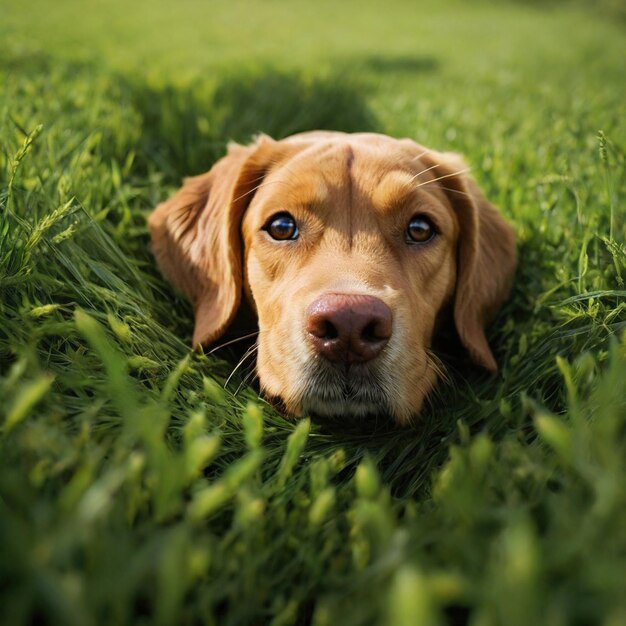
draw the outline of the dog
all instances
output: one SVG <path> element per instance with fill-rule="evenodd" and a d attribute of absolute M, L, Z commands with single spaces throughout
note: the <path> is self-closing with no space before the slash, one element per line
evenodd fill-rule
<path fill-rule="evenodd" d="M 516 267 L 515 232 L 481 193 L 459 154 L 432 151 L 408 139 L 395 139 L 381 134 L 314 131 L 276 141 L 262 134 L 249 146 L 230 144 L 228 151 L 207 173 L 186 179 L 181 189 L 149 216 L 152 249 L 163 275 L 192 302 L 195 313 L 194 346 L 207 346 L 220 337 L 232 322 L 244 294 L 258 320 L 257 371 L 262 392 L 292 416 L 357 417 L 385 414 L 403 425 L 418 415 L 442 368 L 431 351 L 434 334 L 448 316 L 472 361 L 492 373 L 498 369 L 484 331 L 509 294 Z"/>

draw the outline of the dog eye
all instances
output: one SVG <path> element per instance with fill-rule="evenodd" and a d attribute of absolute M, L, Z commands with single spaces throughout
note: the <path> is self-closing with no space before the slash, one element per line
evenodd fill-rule
<path fill-rule="evenodd" d="M 282 241 L 283 240 L 294 240 L 298 238 L 299 232 L 295 219 L 288 213 L 280 213 L 271 217 L 266 224 L 264 228 L 273 239 Z"/>
<path fill-rule="evenodd" d="M 436 230 L 430 219 L 423 215 L 417 215 L 412 218 L 409 223 L 406 232 L 406 237 L 407 243 L 424 243 L 432 239 L 436 235 Z"/>

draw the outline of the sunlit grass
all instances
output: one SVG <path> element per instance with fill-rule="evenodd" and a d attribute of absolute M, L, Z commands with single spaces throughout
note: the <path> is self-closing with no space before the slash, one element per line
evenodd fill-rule
<path fill-rule="evenodd" d="M 26 4 L 9 8 L 0 60 L 0 623 L 5 624 L 385 624 L 619 624 L 626 620 L 626 266 L 624 44 L 622 26 L 610 15 L 593 15 L 570 3 L 548 9 L 517 3 L 494 9 L 488 3 L 440 5 L 393 2 L 382 13 L 377 4 L 308 4 L 300 13 L 278 1 L 253 10 L 240 3 L 142 5 L 102 4 L 81 15 L 81 5 L 67 1 L 56 9 Z M 277 137 L 312 128 L 379 131 L 413 138 L 437 149 L 463 151 L 485 193 L 510 219 L 518 232 L 520 261 L 515 290 L 489 335 L 501 369 L 494 379 L 474 369 L 460 354 L 442 354 L 452 381 L 440 385 L 416 428 L 401 431 L 386 423 L 332 429 L 283 419 L 237 376 L 224 388 L 236 361 L 227 348 L 210 357 L 190 351 L 191 309 L 160 277 L 149 251 L 145 217 L 186 175 L 204 171 L 222 154 L 229 139 L 244 141 L 260 130 Z"/>

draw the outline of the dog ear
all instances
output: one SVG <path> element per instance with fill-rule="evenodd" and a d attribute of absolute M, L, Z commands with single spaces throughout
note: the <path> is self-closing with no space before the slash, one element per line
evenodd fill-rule
<path fill-rule="evenodd" d="M 429 151 L 420 157 L 431 168 L 438 184 L 447 197 L 456 215 L 460 229 L 457 250 L 457 278 L 454 305 L 454 319 L 459 337 L 474 361 L 493 373 L 497 371 L 497 365 L 486 338 L 485 328 L 490 323 L 510 292 L 516 266 L 516 248 L 514 231 L 495 207 L 488 202 L 473 179 L 466 174 L 469 168 L 458 154 Z"/>
<path fill-rule="evenodd" d="M 226 156 L 217 162 L 208 173 L 186 179 L 181 189 L 171 198 L 158 206 L 150 216 L 148 222 L 151 235 L 151 246 L 160 268 L 165 277 L 193 303 L 195 315 L 193 346 L 208 344 L 221 335 L 232 320 L 240 303 L 242 287 L 242 254 L 239 230 L 242 216 L 252 197 L 255 189 L 260 185 L 270 162 L 275 141 L 266 136 L 262 136 L 251 146 L 230 145 Z"/>

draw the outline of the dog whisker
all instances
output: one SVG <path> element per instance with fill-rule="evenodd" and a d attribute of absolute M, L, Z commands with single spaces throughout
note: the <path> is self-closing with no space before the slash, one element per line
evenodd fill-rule
<path fill-rule="evenodd" d="M 446 174 L 430 180 L 423 182 L 415 186 L 418 188 L 423 186 L 429 184 L 445 179 L 461 175 L 469 172 L 471 168 L 463 168 L 463 169 L 450 173 Z"/>
<path fill-rule="evenodd" d="M 438 378 L 442 379 L 445 383 L 450 383 L 450 377 L 444 364 L 441 360 L 435 353 L 430 350 L 426 350 L 426 357 L 429 367 L 434 371 Z"/>
<path fill-rule="evenodd" d="M 282 167 L 287 170 L 294 180 L 301 183 L 306 183 L 302 179 L 300 175 L 291 168 L 288 164 L 283 163 Z"/>
<path fill-rule="evenodd" d="M 259 331 L 255 331 L 253 332 L 234 339 L 230 340 L 215 347 L 205 354 L 210 355 L 219 350 L 230 345 L 240 342 L 255 336 L 259 334 Z"/>
<path fill-rule="evenodd" d="M 411 159 L 411 161 L 414 161 L 418 160 L 424 156 L 433 152 L 433 150 L 425 149 L 423 151 L 416 156 Z"/>
<path fill-rule="evenodd" d="M 235 366 L 226 380 L 224 384 L 225 389 L 228 385 L 228 384 L 232 378 L 239 369 L 244 363 L 246 359 L 254 355 L 258 348 L 258 343 L 255 342 L 255 344 L 249 348 L 239 361 L 236 366 Z"/>
<path fill-rule="evenodd" d="M 407 183 L 411 183 L 416 179 L 423 174 L 436 168 L 441 164 L 436 163 L 438 164 L 433 165 L 422 170 L 413 176 Z"/>
<path fill-rule="evenodd" d="M 289 184 L 285 181 L 277 180 L 267 181 L 251 189 L 234 199 L 233 202 L 236 202 L 255 192 L 259 189 L 271 184 Z"/>
<path fill-rule="evenodd" d="M 470 198 L 473 196 L 469 193 L 461 190 L 450 188 L 442 185 L 439 187 L 444 190 L 453 193 L 466 196 Z"/>
<path fill-rule="evenodd" d="M 258 379 L 256 368 L 256 363 L 252 362 L 248 368 L 247 373 L 243 376 L 242 380 L 233 394 L 236 397 L 245 385 L 250 385 L 256 379 Z"/>

